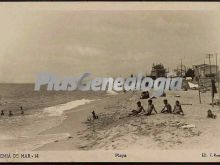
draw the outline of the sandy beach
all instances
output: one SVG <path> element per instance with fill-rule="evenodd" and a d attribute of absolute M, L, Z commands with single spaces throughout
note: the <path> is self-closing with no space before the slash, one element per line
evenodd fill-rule
<path fill-rule="evenodd" d="M 141 91 L 129 92 L 123 92 L 117 93 L 111 92 L 104 94 L 89 94 L 85 97 L 86 93 L 74 93 L 67 95 L 69 97 L 63 97 L 64 93 L 59 96 L 54 93 L 47 96 L 43 93 L 39 95 L 44 98 L 37 109 L 32 109 L 33 105 L 37 104 L 36 99 L 40 96 L 32 95 L 32 98 L 24 98 L 25 115 L 19 115 L 17 110 L 12 112 L 16 114 L 12 117 L 5 116 L 0 119 L 0 147 L 5 150 L 14 151 L 50 151 L 73 150 L 109 150 L 150 149 L 202 149 L 219 148 L 217 141 L 220 136 L 219 119 L 207 119 L 207 110 L 211 109 L 218 117 L 219 107 L 209 105 L 211 101 L 211 92 L 201 93 L 202 104 L 199 103 L 198 94 L 198 90 L 189 90 L 187 91 L 168 91 L 166 97 L 153 98 L 153 103 L 157 111 L 160 112 L 163 107 L 163 99 L 168 99 L 169 103 L 173 106 L 176 100 L 180 101 L 185 115 L 163 114 L 160 113 L 147 116 L 140 114 L 137 116 L 128 117 L 129 112 L 136 108 L 136 102 L 140 100 L 144 108 L 147 109 L 147 99 L 140 99 Z M 96 120 L 87 120 L 92 118 L 91 112 L 94 110 L 100 118 Z M 8 100 L 14 100 L 10 96 Z M 16 100 L 18 104 L 22 101 Z M 32 106 L 31 101 L 34 100 Z"/>
<path fill-rule="evenodd" d="M 176 100 L 180 101 L 185 114 L 184 116 L 171 114 L 161 114 L 161 113 L 148 116 L 141 115 L 132 117 L 127 117 L 129 112 L 136 107 L 136 102 L 139 100 L 140 92 L 128 92 L 110 96 L 103 99 L 92 102 L 64 112 L 67 117 L 62 123 L 57 126 L 39 133 L 42 135 L 64 133 L 69 133 L 68 137 L 55 140 L 54 141 L 36 149 L 37 151 L 64 150 L 118 150 L 141 149 L 211 149 L 209 148 L 216 149 L 220 147 L 217 140 L 220 136 L 220 130 L 219 126 L 220 122 L 219 118 L 213 119 L 207 119 L 207 110 L 210 109 L 218 116 L 219 111 L 219 107 L 215 106 L 213 109 L 209 103 L 211 102 L 210 97 L 210 92 L 202 93 L 202 104 L 199 103 L 197 90 L 189 90 L 187 91 L 172 91 L 168 92 L 166 97 L 172 106 L 173 106 Z M 164 96 L 152 100 L 158 112 L 162 109 Z M 87 121 L 87 118 L 90 117 L 93 110 L 100 116 L 98 120 Z M 147 106 L 147 99 L 141 100 L 145 110 Z M 183 105 L 185 104 L 193 104 L 191 105 Z M 181 97 L 174 97 L 178 95 Z"/>

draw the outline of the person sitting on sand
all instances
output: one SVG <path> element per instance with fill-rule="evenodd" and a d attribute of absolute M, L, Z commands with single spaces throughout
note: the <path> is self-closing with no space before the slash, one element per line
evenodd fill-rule
<path fill-rule="evenodd" d="M 215 119 L 216 118 L 216 114 L 215 116 L 210 109 L 206 112 L 208 113 L 207 117 L 210 118 Z"/>
<path fill-rule="evenodd" d="M 184 115 L 180 102 L 177 100 L 173 110 L 173 113 L 176 114 Z"/>
<path fill-rule="evenodd" d="M 13 116 L 12 111 L 9 111 L 9 116 Z"/>
<path fill-rule="evenodd" d="M 142 107 L 144 106 L 142 106 L 140 101 L 138 101 L 137 104 L 137 110 L 132 110 L 132 113 L 129 114 L 129 116 L 134 116 L 142 112 L 143 110 L 145 112 L 144 108 Z"/>
<path fill-rule="evenodd" d="M 145 92 L 142 92 L 140 99 L 147 99 L 151 96 L 149 96 L 149 92 L 147 91 L 143 91 Z"/>
<path fill-rule="evenodd" d="M 148 116 L 151 115 L 151 114 L 153 110 L 157 113 L 157 112 L 153 104 L 152 105 L 152 100 L 148 100 L 148 106 L 147 113 L 144 115 Z"/>
<path fill-rule="evenodd" d="M 5 115 L 4 114 L 4 110 L 1 110 L 1 116 Z"/>
<path fill-rule="evenodd" d="M 163 109 L 162 108 L 161 113 L 172 113 L 172 108 L 170 104 L 169 104 L 167 99 L 162 100 L 164 101 L 164 105 L 165 105 Z"/>
<path fill-rule="evenodd" d="M 92 111 L 93 119 L 98 119 L 98 117 L 95 113 L 95 111 Z"/>

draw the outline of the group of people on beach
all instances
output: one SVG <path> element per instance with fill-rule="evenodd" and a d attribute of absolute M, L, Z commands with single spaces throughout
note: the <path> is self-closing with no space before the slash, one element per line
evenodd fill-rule
<path fill-rule="evenodd" d="M 141 113 L 142 112 L 147 116 L 151 115 L 154 110 L 156 114 L 157 113 L 159 113 L 156 110 L 154 105 L 152 99 L 149 99 L 148 102 L 148 106 L 146 112 L 142 105 L 140 101 L 137 102 L 137 108 L 136 110 L 132 110 L 132 112 L 128 115 L 131 116 L 135 116 Z M 164 102 L 164 106 L 161 111 L 161 113 L 171 113 L 175 114 L 184 115 L 184 113 L 181 106 L 180 102 L 177 100 L 174 106 L 174 107 L 173 111 L 172 108 L 170 104 L 169 104 L 167 99 L 164 99 L 163 102 Z"/>

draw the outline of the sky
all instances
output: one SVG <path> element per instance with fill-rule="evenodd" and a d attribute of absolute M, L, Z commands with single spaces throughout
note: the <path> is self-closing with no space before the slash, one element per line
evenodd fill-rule
<path fill-rule="evenodd" d="M 142 73 L 150 73 L 151 68 L 153 63 L 163 63 L 166 68 L 173 69 L 180 65 L 180 59 L 188 67 L 197 64 L 208 63 L 206 56 L 207 53 L 220 53 L 220 11 L 192 10 L 97 10 L 66 10 L 62 9 L 58 10 L 13 10 L 10 6 L 6 9 L 0 3 L 0 18 L 1 22 L 0 27 L 0 83 L 31 83 L 35 81 L 37 73 L 44 72 L 52 73 L 58 76 L 76 76 L 85 72 L 89 72 L 98 77 L 117 76 L 127 76 L 131 74 Z M 210 62 L 214 63 L 216 59 L 212 58 Z M 220 55 L 218 60 L 220 63 Z"/>

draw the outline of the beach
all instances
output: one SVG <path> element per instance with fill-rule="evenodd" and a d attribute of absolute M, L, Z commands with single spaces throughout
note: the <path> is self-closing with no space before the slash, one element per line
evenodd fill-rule
<path fill-rule="evenodd" d="M 1 19 L 0 76 L 0 162 L 79 162 L 83 161 L 126 162 L 180 162 L 185 161 L 194 162 L 220 161 L 219 143 L 220 135 L 220 59 L 219 55 L 220 49 L 220 3 L 192 3 L 188 2 L 180 3 L 173 2 L 165 3 L 144 2 L 110 3 L 80 3 L 36 3 L 2 3 L 0 15 Z"/>
<path fill-rule="evenodd" d="M 133 150 L 138 149 L 149 150 L 153 149 L 157 150 L 178 149 L 216 149 L 220 147 L 217 141 L 220 136 L 219 120 L 218 115 L 220 111 L 218 106 L 213 106 L 209 105 L 211 101 L 211 92 L 201 93 L 202 103 L 199 103 L 198 94 L 198 90 L 190 90 L 186 91 L 168 91 L 165 97 L 160 97 L 152 99 L 156 109 L 159 113 L 148 116 L 141 114 L 135 116 L 127 117 L 131 110 L 136 109 L 136 102 L 140 100 L 145 110 L 147 107 L 147 99 L 140 99 L 141 91 L 95 93 L 82 93 L 84 92 L 66 94 L 55 96 L 56 93 L 46 96 L 42 96 L 44 101 L 39 102 L 40 105 L 37 104 L 36 97 L 32 95 L 32 100 L 30 97 L 23 100 L 25 109 L 25 115 L 19 115 L 19 109 L 12 112 L 16 115 L 9 117 L 5 115 L 0 117 L 0 146 L 2 150 L 9 151 L 48 151 L 79 150 L 83 151 L 94 150 Z M 185 115 L 165 114 L 161 114 L 160 112 L 163 107 L 163 100 L 166 99 L 173 107 L 176 100 L 180 101 Z M 207 109 L 211 109 L 213 113 L 217 115 L 217 119 L 211 119 L 207 118 Z M 95 120 L 92 119 L 92 111 L 95 111 L 99 118 Z M 17 100 L 17 109 L 20 104 L 19 99 L 14 99 L 15 104 Z M 4 96 L 8 102 L 13 99 L 9 97 Z M 34 106 L 38 108 L 31 108 Z"/>
<path fill-rule="evenodd" d="M 97 93 L 93 94 L 90 92 L 49 92 L 45 90 L 38 92 L 33 91 L 34 84 L 0 84 L 1 106 L 0 105 L 1 110 L 4 110 L 5 115 L 0 117 L 0 148 L 5 151 L 30 151 L 35 149 L 43 145 L 69 136 L 69 133 L 41 134 L 42 131 L 49 129 L 61 124 L 66 117 L 64 113 L 66 110 L 70 110 L 76 107 L 81 106 L 88 103 L 98 99 L 105 96 L 103 93 Z M 24 111 L 24 115 L 20 115 L 20 106 L 22 106 Z M 8 115 L 10 109 L 14 115 L 10 117 Z"/>
<path fill-rule="evenodd" d="M 202 104 L 199 103 L 197 90 L 189 90 L 187 91 L 172 91 L 168 92 L 166 97 L 172 106 L 176 100 L 180 101 L 185 114 L 184 116 L 171 114 L 155 114 L 150 116 L 138 115 L 140 116 L 127 117 L 128 113 L 136 107 L 136 102 L 139 100 L 140 92 L 131 92 L 121 93 L 99 100 L 90 103 L 65 112 L 67 118 L 58 126 L 42 132 L 41 134 L 68 133 L 69 136 L 59 140 L 54 141 L 36 149 L 37 151 L 60 150 L 120 150 L 141 149 L 146 150 L 153 149 L 157 150 L 178 149 L 218 149 L 219 147 L 218 140 L 220 136 L 220 130 L 219 126 L 220 122 L 219 118 L 213 119 L 207 119 L 207 110 L 210 109 L 218 116 L 219 111 L 219 107 L 215 106 L 213 109 L 210 104 L 210 92 L 202 93 Z M 164 96 L 152 100 L 158 112 L 162 109 Z M 90 114 L 93 109 L 99 116 L 98 120 L 87 121 L 87 118 Z M 145 108 L 147 107 L 147 100 L 140 100 Z M 174 97 L 178 95 L 181 97 Z"/>

